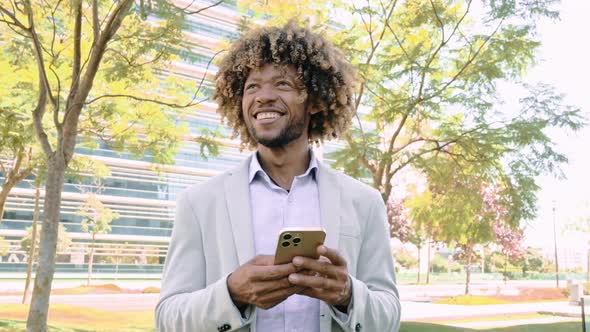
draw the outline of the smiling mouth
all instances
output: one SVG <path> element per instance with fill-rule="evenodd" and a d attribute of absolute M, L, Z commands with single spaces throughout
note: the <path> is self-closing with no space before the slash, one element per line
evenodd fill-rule
<path fill-rule="evenodd" d="M 276 119 L 284 115 L 278 112 L 270 111 L 266 111 L 264 112 L 260 112 L 254 115 L 254 118 L 258 120 Z"/>

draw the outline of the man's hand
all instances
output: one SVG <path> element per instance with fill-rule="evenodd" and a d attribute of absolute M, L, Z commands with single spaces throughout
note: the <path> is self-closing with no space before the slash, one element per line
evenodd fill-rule
<path fill-rule="evenodd" d="M 324 256 L 319 259 L 315 259 L 297 256 L 293 260 L 293 265 L 300 270 L 308 270 L 315 273 L 311 275 L 293 272 L 288 279 L 293 285 L 305 287 L 299 294 L 305 295 L 319 299 L 329 304 L 340 307 L 344 307 L 348 306 L 351 300 L 352 296 L 351 282 L 348 274 L 346 261 L 339 254 L 337 250 L 331 249 L 322 245 L 318 247 L 318 255 Z"/>
<path fill-rule="evenodd" d="M 289 275 L 298 271 L 292 263 L 288 263 L 280 265 L 274 265 L 274 256 L 264 255 L 258 255 L 243 265 L 237 268 L 227 279 L 228 289 L 231 297 L 234 303 L 239 308 L 248 304 L 252 304 L 263 309 L 269 309 L 280 303 L 290 296 L 303 290 L 303 286 L 295 286 L 290 283 L 288 279 Z"/>

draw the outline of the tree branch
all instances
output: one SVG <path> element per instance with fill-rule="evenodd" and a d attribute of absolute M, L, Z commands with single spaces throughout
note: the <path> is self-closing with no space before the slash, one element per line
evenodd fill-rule
<path fill-rule="evenodd" d="M 443 91 L 447 89 L 452 83 L 458 79 L 458 78 L 466 69 L 477 57 L 482 50 L 484 46 L 488 44 L 489 40 L 496 34 L 500 27 L 503 23 L 503 20 L 501 20 L 498 25 L 492 33 L 482 43 L 477 50 L 473 55 L 453 77 L 439 89 L 429 96 L 427 96 L 422 100 L 425 101 L 431 99 L 439 95 Z"/>
<path fill-rule="evenodd" d="M 117 55 L 123 59 L 127 64 L 130 67 L 136 68 L 144 66 L 153 63 L 157 62 L 165 53 L 167 51 L 163 50 L 161 51 L 153 58 L 152 59 L 142 63 L 135 63 L 135 59 L 129 59 L 126 55 L 119 51 L 115 49 L 111 48 L 107 48 L 106 50 L 105 48 L 105 54 L 110 51 L 111 52 Z"/>
<path fill-rule="evenodd" d="M 55 107 L 56 101 L 51 91 L 51 87 L 48 79 L 43 56 L 43 47 L 39 39 L 39 37 L 35 29 L 33 14 L 33 10 L 29 1 L 24 2 L 28 18 L 30 29 L 29 27 L 29 32 L 33 40 L 34 49 L 38 67 L 39 71 L 39 79 L 46 91 L 46 96 Z"/>
<path fill-rule="evenodd" d="M 380 161 L 378 170 L 377 177 L 381 184 L 385 186 L 389 185 L 389 181 L 384 182 L 386 183 L 381 182 L 383 179 L 383 175 L 389 174 L 390 168 L 393 162 L 391 158 L 394 147 L 395 142 L 397 138 L 405 124 L 411 112 L 411 108 L 409 108 L 403 116 L 398 125 L 396 130 L 392 136 L 390 140 L 389 145 L 385 154 L 388 158 L 384 158 Z"/>
<path fill-rule="evenodd" d="M 87 105 L 91 104 L 101 99 L 108 98 L 126 98 L 142 102 L 147 102 L 175 108 L 186 108 L 200 104 L 210 98 L 205 98 L 195 102 L 192 101 L 186 104 L 182 104 L 170 103 L 158 100 L 130 95 L 122 94 L 106 94 L 95 98 L 83 104 Z"/>
<path fill-rule="evenodd" d="M 184 8 L 180 9 L 185 13 L 183 14 L 189 15 L 198 14 L 206 10 L 219 5 L 225 1 L 223 0 L 221 0 L 213 4 L 206 7 L 204 7 L 194 11 L 188 11 L 186 10 L 194 4 L 194 0 L 192 2 Z"/>
<path fill-rule="evenodd" d="M 0 160 L 0 170 L 6 179 L 7 175 L 7 172 L 5 167 L 3 163 L 1 157 Z"/>
<path fill-rule="evenodd" d="M 100 33 L 100 24 L 98 10 L 98 0 L 93 0 L 92 3 L 92 17 L 93 37 L 93 41 L 94 41 L 98 40 Z"/>
<path fill-rule="evenodd" d="M 21 22 L 17 19 L 16 15 L 9 10 L 0 5 L 0 12 L 4 15 L 8 16 L 14 22 L 9 22 L 5 20 L 1 20 L 4 22 L 11 25 L 15 25 L 23 30 L 28 31 L 29 31 L 30 27 L 28 28 Z"/>
<path fill-rule="evenodd" d="M 58 0 L 56 5 L 53 9 L 51 13 L 52 29 L 52 37 L 50 51 L 51 51 L 51 55 L 55 60 L 56 58 L 56 57 L 54 49 L 55 42 L 57 31 L 56 33 L 55 14 L 62 0 Z"/>
<path fill-rule="evenodd" d="M 68 99 L 68 106 L 65 111 L 63 123 L 64 123 L 64 132 L 63 151 L 66 164 L 71 160 L 76 141 L 77 129 L 80 112 L 89 93 L 103 56 L 107 43 L 115 34 L 121 25 L 124 18 L 128 13 L 134 0 L 121 0 L 118 4 L 107 20 L 105 27 L 98 40 L 93 46 L 87 67 L 81 80 L 78 87 L 78 91 Z"/>
<path fill-rule="evenodd" d="M 74 52 L 73 56 L 72 77 L 72 81 L 68 98 L 69 103 L 73 98 L 72 97 L 76 94 L 78 90 L 81 71 L 81 42 L 82 20 L 82 1 L 79 1 L 75 9 L 75 14 L 74 41 Z M 70 108 L 68 103 L 66 105 L 66 109 Z M 95 40 L 97 39 L 93 40 L 93 44 L 97 41 Z M 64 119 L 65 122 L 65 116 Z"/>
<path fill-rule="evenodd" d="M 433 1 L 434 0 L 430 0 L 430 3 L 436 18 L 441 30 L 442 38 L 443 43 L 445 40 L 445 35 L 444 24 L 441 19 L 438 13 L 435 5 Z"/>

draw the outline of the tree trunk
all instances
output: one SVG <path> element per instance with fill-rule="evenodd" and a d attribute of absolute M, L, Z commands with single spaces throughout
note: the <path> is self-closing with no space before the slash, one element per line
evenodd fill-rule
<path fill-rule="evenodd" d="M 471 268 L 472 252 L 473 250 L 470 245 L 466 250 L 467 265 L 466 268 L 466 277 L 465 294 L 468 295 L 469 293 L 469 287 L 471 275 Z"/>
<path fill-rule="evenodd" d="M 6 200 L 7 202 L 8 195 L 10 191 L 14 185 L 10 185 L 10 183 L 8 182 L 2 185 L 0 192 L 0 222 L 1 222 L 3 218 L 3 214 L 5 206 Z M 3 176 L 7 177 L 10 175 L 6 174 Z"/>
<path fill-rule="evenodd" d="M 505 256 L 504 269 L 504 283 L 507 284 L 508 275 L 507 274 L 508 257 L 507 253 Z"/>
<path fill-rule="evenodd" d="M 95 248 L 94 249 L 95 241 L 95 234 L 92 234 L 92 241 L 89 255 L 88 268 L 88 273 L 87 286 L 90 286 L 91 284 L 92 275 L 93 261 L 94 252 Z"/>
<path fill-rule="evenodd" d="M 428 241 L 427 260 L 427 269 L 426 280 L 426 284 L 429 284 L 430 278 L 431 259 L 431 243 L 432 242 Z"/>
<path fill-rule="evenodd" d="M 63 151 L 59 149 L 48 158 L 47 169 L 47 175 L 43 213 L 43 224 L 40 241 L 38 269 L 37 269 L 32 299 L 27 321 L 27 332 L 47 332 L 47 319 L 51 287 L 55 269 L 56 250 L 58 233 L 58 227 L 60 219 L 60 212 L 61 200 L 66 164 Z"/>
<path fill-rule="evenodd" d="M 421 275 L 420 277 L 421 271 L 421 247 L 419 246 L 417 246 L 418 252 L 418 271 L 417 280 L 417 284 L 420 284 L 421 280 Z"/>
<path fill-rule="evenodd" d="M 37 187 L 35 193 L 34 214 L 33 218 L 32 233 L 31 244 L 29 249 L 29 253 L 26 279 L 22 302 L 24 304 L 29 302 L 29 289 L 33 267 L 34 261 L 35 263 L 36 247 L 37 227 L 38 223 L 39 209 L 40 189 L 41 188 Z"/>

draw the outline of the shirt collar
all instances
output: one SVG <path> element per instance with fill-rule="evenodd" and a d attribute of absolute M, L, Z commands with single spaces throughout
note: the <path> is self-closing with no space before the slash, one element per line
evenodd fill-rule
<path fill-rule="evenodd" d="M 252 183 L 258 173 L 265 177 L 269 177 L 268 176 L 261 166 L 258 159 L 258 154 L 259 153 L 255 152 L 251 159 L 249 167 L 249 183 Z M 311 174 L 315 178 L 317 171 L 318 167 L 318 163 L 312 149 L 309 149 L 310 161 L 307 170 L 301 175 L 296 177 L 305 177 Z"/>

